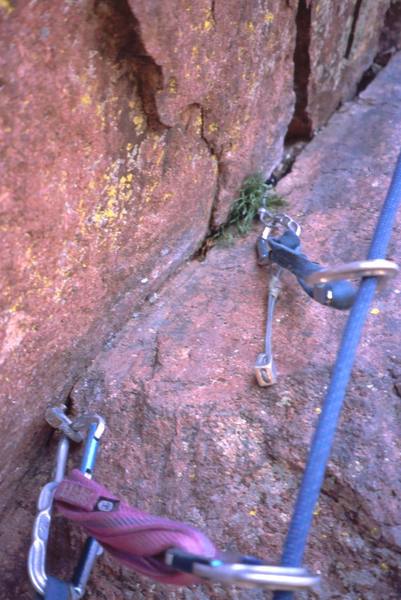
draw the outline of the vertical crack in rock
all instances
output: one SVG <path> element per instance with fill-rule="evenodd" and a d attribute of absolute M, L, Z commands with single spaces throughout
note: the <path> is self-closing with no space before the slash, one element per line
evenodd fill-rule
<path fill-rule="evenodd" d="M 139 22 L 135 16 L 126 0 L 118 2 L 111 0 L 96 0 L 94 10 L 99 22 L 99 50 L 102 55 L 115 61 L 119 68 L 121 78 L 126 78 L 131 88 L 135 89 L 141 101 L 143 112 L 146 117 L 148 129 L 160 132 L 169 128 L 162 122 L 157 110 L 156 99 L 157 92 L 163 88 L 163 75 L 161 66 L 157 64 L 153 58 L 146 50 L 142 39 Z"/>
<path fill-rule="evenodd" d="M 211 4 L 210 13 L 214 23 L 216 23 L 215 12 L 215 0 L 211 0 Z"/>
<path fill-rule="evenodd" d="M 385 55 L 387 61 L 381 66 L 385 66 L 393 54 L 401 49 L 401 2 L 392 0 L 386 12 L 379 42 L 379 56 Z"/>
<path fill-rule="evenodd" d="M 215 228 L 215 214 L 217 209 L 222 173 L 223 169 L 222 168 L 221 152 L 218 152 L 215 146 L 207 137 L 205 133 L 205 120 L 204 109 L 200 104 L 199 106 L 200 110 L 201 124 L 200 130 L 202 139 L 204 142 L 213 160 L 215 160 L 217 169 L 216 178 L 216 187 L 214 196 L 211 207 L 208 226 L 208 232 L 211 233 Z M 214 3 L 212 3 L 213 8 L 214 10 Z"/>
<path fill-rule="evenodd" d="M 401 2 L 391 2 L 385 14 L 383 25 L 380 35 L 378 51 L 372 63 L 364 72 L 357 86 L 357 96 L 366 89 L 379 73 L 388 63 L 394 54 L 401 49 Z"/>
<path fill-rule="evenodd" d="M 194 103 L 189 105 L 185 111 L 187 122 L 186 128 L 188 129 L 190 123 L 194 121 L 196 122 L 196 129 L 197 133 L 205 145 L 210 156 L 216 165 L 215 178 L 216 176 L 216 187 L 211 206 L 206 238 L 216 229 L 215 221 L 215 217 L 221 185 L 221 180 L 223 176 L 222 151 L 217 149 L 215 144 L 207 137 L 205 129 L 205 109 L 200 103 Z"/>
<path fill-rule="evenodd" d="M 65 399 L 64 404 L 66 408 L 66 414 L 69 415 L 73 415 L 75 411 L 75 404 L 73 396 L 73 392 L 76 382 L 75 382 L 73 386 L 71 386 L 70 390 L 67 394 Z"/>
<path fill-rule="evenodd" d="M 160 345 L 159 334 L 157 333 L 155 337 L 154 344 L 154 352 L 151 360 L 152 378 L 153 379 L 156 373 L 162 365 L 162 362 L 160 356 Z"/>
<path fill-rule="evenodd" d="M 295 105 L 293 117 L 289 125 L 285 141 L 285 144 L 290 144 L 301 140 L 306 141 L 310 140 L 312 136 L 312 124 L 307 111 L 308 99 L 308 85 L 311 71 L 310 58 L 311 20 L 312 3 L 308 0 L 299 0 L 296 18 L 296 41 L 294 53 L 294 79 Z"/>
<path fill-rule="evenodd" d="M 356 0 L 354 10 L 352 23 L 347 43 L 346 50 L 344 56 L 345 60 L 349 58 L 352 50 L 355 34 L 357 22 L 359 17 L 362 1 L 363 0 Z"/>

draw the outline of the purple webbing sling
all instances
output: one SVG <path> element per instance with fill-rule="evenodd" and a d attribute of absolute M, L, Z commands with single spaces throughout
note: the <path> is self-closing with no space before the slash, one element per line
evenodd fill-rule
<path fill-rule="evenodd" d="M 88 535 L 97 539 L 108 552 L 126 566 L 161 583 L 180 585 L 187 585 L 199 582 L 199 579 L 192 575 L 179 572 L 170 568 L 163 563 L 161 556 L 167 549 L 175 547 L 190 553 L 211 558 L 215 557 L 217 553 L 215 546 L 203 533 L 188 525 L 152 515 L 129 506 L 100 484 L 87 478 L 76 469 L 58 485 L 55 496 L 55 505 L 62 515 L 80 525 Z M 110 512 L 105 512 L 99 509 L 104 501 L 114 508 Z"/>

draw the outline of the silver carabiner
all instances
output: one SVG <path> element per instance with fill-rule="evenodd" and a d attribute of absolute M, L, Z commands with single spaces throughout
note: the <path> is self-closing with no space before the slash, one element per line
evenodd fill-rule
<path fill-rule="evenodd" d="M 64 478 L 67 464 L 70 441 L 64 434 L 60 439 L 58 446 L 55 472 L 54 479 L 43 487 L 40 493 L 37 505 L 38 511 L 34 524 L 32 534 L 32 542 L 29 550 L 28 559 L 28 571 L 29 577 L 34 588 L 39 594 L 44 594 L 47 582 L 46 565 L 46 557 L 48 541 L 50 530 L 52 506 L 55 492 L 58 485 Z"/>
<path fill-rule="evenodd" d="M 46 411 L 46 420 L 63 432 L 58 445 L 54 479 L 43 487 L 40 493 L 38 503 L 38 512 L 33 526 L 32 541 L 28 556 L 28 573 L 34 589 L 41 595 L 45 594 L 48 578 L 46 571 L 46 557 L 52 514 L 52 508 L 55 492 L 59 483 L 64 479 L 69 452 L 70 440 L 84 439 L 83 430 L 87 430 L 84 452 L 80 467 L 81 472 L 87 477 L 91 479 L 96 459 L 99 442 L 105 428 L 105 420 L 97 414 L 84 415 L 74 420 L 69 419 L 64 413 L 64 409 L 55 407 Z M 101 545 L 93 538 L 88 538 L 74 573 L 71 583 L 67 584 L 71 600 L 79 600 L 84 595 L 87 582 L 96 559 L 103 551 Z"/>
<path fill-rule="evenodd" d="M 384 279 L 390 278 L 396 276 L 400 270 L 398 265 L 395 262 L 384 259 L 373 259 L 369 260 L 356 261 L 337 265 L 333 267 L 327 267 L 312 273 L 305 278 L 306 283 L 310 285 L 316 286 L 330 282 L 345 279 L 371 277 L 380 277 Z"/>
<path fill-rule="evenodd" d="M 208 558 L 192 555 L 176 548 L 165 551 L 165 564 L 179 571 L 193 574 L 201 578 L 222 583 L 248 588 L 261 588 L 271 590 L 298 591 L 318 591 L 320 580 L 318 575 L 312 574 L 303 568 L 297 568 L 268 565 L 257 559 L 250 557 L 239 557 L 238 561 L 227 561 L 224 556 L 220 558 Z"/>
<path fill-rule="evenodd" d="M 266 387 L 274 384 L 277 380 L 276 370 L 273 358 L 272 341 L 272 331 L 275 305 L 281 289 L 280 279 L 283 269 L 279 266 L 271 278 L 269 285 L 266 322 L 265 339 L 265 345 L 264 352 L 258 355 L 255 364 L 255 374 L 259 387 Z"/>
<path fill-rule="evenodd" d="M 267 305 L 267 309 L 265 339 L 265 350 L 257 356 L 254 369 L 257 382 L 260 387 L 266 387 L 272 385 L 277 382 L 277 377 L 272 350 L 272 331 L 274 312 L 278 296 L 281 288 L 280 279 L 283 269 L 279 266 L 273 273 L 270 281 Z M 263 206 L 258 211 L 260 220 L 264 226 L 262 233 L 257 240 L 257 246 L 258 264 L 262 266 L 271 264 L 270 257 L 270 253 L 269 238 L 278 226 L 282 227 L 286 230 L 290 230 L 298 236 L 301 234 L 301 228 L 297 222 L 288 215 L 284 213 L 272 213 Z"/>
<path fill-rule="evenodd" d="M 285 213 L 273 213 L 267 209 L 261 206 L 258 211 L 259 218 L 262 224 L 272 229 L 277 225 L 281 225 L 284 229 L 288 229 L 292 231 L 300 238 L 301 232 L 301 228 L 299 224 L 291 217 Z"/>

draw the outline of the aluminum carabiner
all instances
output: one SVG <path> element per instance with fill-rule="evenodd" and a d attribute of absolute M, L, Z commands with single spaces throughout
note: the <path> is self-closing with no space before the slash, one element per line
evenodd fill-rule
<path fill-rule="evenodd" d="M 281 287 L 280 280 L 283 271 L 282 267 L 275 265 L 271 275 L 268 292 L 265 334 L 265 344 L 264 351 L 257 356 L 254 369 L 257 382 L 260 387 L 266 387 L 275 384 L 277 380 L 277 375 L 273 356 L 272 345 L 272 335 L 274 314 L 275 308 Z M 271 249 L 269 243 L 269 239 L 273 232 L 281 226 L 285 230 L 289 230 L 299 237 L 301 233 L 301 228 L 297 222 L 288 215 L 284 213 L 272 213 L 262 206 L 258 211 L 260 220 L 264 226 L 262 233 L 257 240 L 256 247 L 259 266 L 272 265 L 271 256 Z"/>
<path fill-rule="evenodd" d="M 55 472 L 54 479 L 43 487 L 40 493 L 37 505 L 38 511 L 34 524 L 32 534 L 32 542 L 29 550 L 28 561 L 28 569 L 29 577 L 34 588 L 39 594 L 43 595 L 47 584 L 46 561 L 47 548 L 52 515 L 51 515 L 54 496 L 57 487 L 64 477 L 67 463 L 70 441 L 64 434 L 60 439 L 58 446 Z"/>
<path fill-rule="evenodd" d="M 79 470 L 88 478 L 92 477 L 100 440 L 105 428 L 105 423 L 103 418 L 96 414 L 84 415 L 74 420 L 69 419 L 64 413 L 63 409 L 57 408 L 47 410 L 46 420 L 52 425 L 63 432 L 58 445 L 54 479 L 43 487 L 40 493 L 37 506 L 38 512 L 33 526 L 32 539 L 28 557 L 28 572 L 32 585 L 39 595 L 44 596 L 49 581 L 49 577 L 46 571 L 46 556 L 51 523 L 54 494 L 59 483 L 64 479 L 69 452 L 70 440 L 85 439 L 84 451 Z M 64 589 L 69 600 L 79 600 L 84 594 L 87 582 L 96 559 L 103 551 L 101 546 L 94 538 L 87 538 L 71 582 L 58 582 Z M 87 429 L 86 440 L 83 433 Z"/>
<path fill-rule="evenodd" d="M 303 568 L 294 568 L 269 565 L 253 557 L 239 556 L 232 560 L 229 555 L 216 558 L 207 558 L 194 555 L 173 547 L 165 552 L 165 564 L 179 571 L 193 574 L 201 578 L 216 582 L 248 588 L 259 588 L 271 590 L 298 591 L 318 591 L 320 578 Z"/>

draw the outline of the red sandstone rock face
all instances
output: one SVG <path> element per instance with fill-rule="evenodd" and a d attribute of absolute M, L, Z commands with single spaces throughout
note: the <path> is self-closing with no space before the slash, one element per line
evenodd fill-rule
<path fill-rule="evenodd" d="M 0 431 L 3 447 L 0 495 L 4 506 L 15 510 L 15 490 L 21 485 L 20 504 L 12 516 L 26 527 L 11 540 L 7 530 L 4 543 L 10 543 L 19 566 L 24 561 L 30 518 L 24 521 L 40 481 L 46 479 L 49 466 L 44 440 L 43 412 L 47 404 L 64 402 L 74 383 L 101 348 L 112 346 L 113 336 L 130 315 L 199 246 L 211 222 L 222 222 L 242 178 L 257 169 L 268 173 L 280 161 L 282 144 L 294 106 L 293 73 L 297 6 L 290 2 L 155 2 L 69 2 L 12 3 L 5 0 L 0 3 L 1 26 L 0 79 L 0 223 L 2 243 L 0 361 L 1 376 Z M 365 14 L 366 36 L 356 36 L 347 69 L 334 71 L 327 46 L 350 34 L 350 2 L 345 2 L 338 14 L 328 18 L 329 3 L 313 4 L 311 16 L 311 72 L 308 110 L 317 124 L 327 117 L 327 95 L 322 93 L 328 76 L 339 100 L 353 87 L 364 67 L 363 52 L 372 53 L 386 2 L 379 2 Z M 327 64 L 330 75 L 321 72 L 321 63 Z M 15 596 L 11 574 L 10 600 Z M 31 482 L 33 468 L 40 475 Z"/>
<path fill-rule="evenodd" d="M 231 0 L 223 2 L 173 0 L 169 2 L 131 0 L 130 5 L 139 22 L 142 36 L 147 50 L 161 68 L 163 85 L 156 95 L 156 103 L 160 121 L 169 126 L 174 126 L 186 119 L 189 111 L 195 112 L 201 124 L 202 136 L 218 161 L 218 195 L 213 217 L 215 224 L 225 220 L 228 209 L 245 173 L 261 170 L 268 174 L 280 160 L 283 140 L 293 108 L 292 76 L 295 35 L 295 13 L 290 4 L 275 0 L 264 2 Z"/>
<path fill-rule="evenodd" d="M 217 189 L 225 196 L 225 211 L 244 174 L 257 169 L 270 170 L 280 159 L 281 145 L 292 110 L 292 60 L 295 27 L 292 9 L 278 10 L 279 2 L 264 11 L 256 3 L 216 7 L 214 15 L 204 4 L 195 8 L 157 3 L 137 3 L 132 13 L 127 4 L 104 1 L 93 3 L 40 3 L 26 10 L 21 6 L 8 10 L 2 25 L 1 75 L 2 164 L 4 169 L 1 180 L 3 265 L 1 270 L 2 320 L 0 431 L 8 455 L 17 461 L 35 446 L 45 405 L 65 399 L 78 373 L 135 308 L 181 262 L 198 247 L 207 230 Z M 9 492 L 12 478 L 20 476 L 17 470 L 7 476 Z M 180 19 L 171 17 L 178 10 Z"/>
<path fill-rule="evenodd" d="M 262 346 L 267 271 L 256 266 L 254 247 L 257 231 L 233 247 L 211 251 L 204 263 L 192 261 L 163 287 L 155 304 L 144 306 L 97 358 L 73 390 L 74 411 L 97 410 L 106 417 L 108 426 L 97 467 L 97 478 L 141 508 L 191 522 L 205 531 L 221 547 L 273 559 L 278 558 L 294 500 L 310 437 L 317 417 L 346 315 L 320 306 L 305 295 L 290 275 L 286 276 L 274 326 L 274 345 L 280 377 L 276 386 L 261 390 L 254 384 L 253 363 Z M 399 462 L 400 444 L 399 386 L 401 381 L 399 350 L 399 280 L 394 280 L 375 300 L 366 328 L 314 524 L 307 561 L 311 568 L 322 571 L 324 582 L 322 599 L 370 600 L 399 598 L 400 506 Z M 401 58 L 399 54 L 355 103 L 346 104 L 299 157 L 290 175 L 280 181 L 279 190 L 289 201 L 288 211 L 303 224 L 303 246 L 310 256 L 325 264 L 364 257 L 399 150 L 401 114 Z M 228 590 L 217 585 L 177 589 L 155 585 L 119 567 L 111 559 L 103 557 L 91 581 L 89 597 L 100 599 L 214 600 L 226 598 L 262 600 L 268 594 L 255 590 Z M 6 599 L 31 597 L 23 577 L 27 539 L 34 495 L 49 476 L 54 448 L 53 441 L 48 449 L 40 444 L 36 472 L 22 478 L 20 499 L 1 526 L 7 547 L 1 585 Z M 50 568 L 66 575 L 81 542 L 77 531 L 58 520 Z M 395 234 L 389 255 L 400 256 L 400 238 Z"/>
<path fill-rule="evenodd" d="M 189 116 L 171 129 L 158 122 L 153 95 L 159 80 L 158 68 L 143 50 L 130 8 L 108 2 L 60 3 L 45 2 L 12 11 L 2 25 L 0 116 L 3 131 L 1 152 L 2 174 L 0 182 L 2 243 L 2 347 L 0 355 L 2 374 L 2 399 L 0 403 L 0 433 L 8 455 L 18 461 L 34 443 L 46 404 L 65 398 L 78 372 L 139 300 L 143 299 L 175 267 L 194 251 L 206 232 L 216 185 L 217 165 L 200 133 L 199 122 Z"/>
<path fill-rule="evenodd" d="M 386 11 L 390 4 L 389 0 L 370 0 L 362 2 L 334 2 L 327 0 L 316 2 L 301 0 L 298 4 L 297 20 L 298 24 L 297 31 L 298 35 L 295 59 L 298 63 L 295 82 L 297 97 L 297 110 L 289 130 L 289 138 L 308 137 L 324 124 L 340 103 L 353 97 L 362 74 L 371 64 L 377 51 L 380 31 L 376 23 L 383 23 Z"/>

